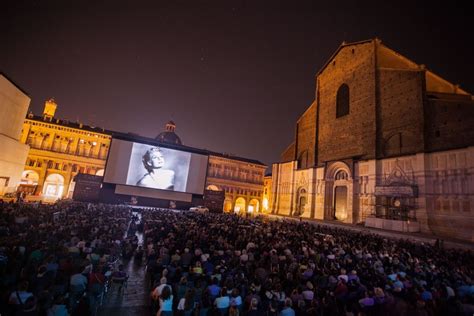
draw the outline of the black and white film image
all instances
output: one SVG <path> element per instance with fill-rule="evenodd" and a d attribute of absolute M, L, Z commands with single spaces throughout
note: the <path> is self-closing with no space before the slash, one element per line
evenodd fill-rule
<path fill-rule="evenodd" d="M 132 149 L 126 185 L 131 185 L 156 189 L 170 190 L 182 192 L 186 192 L 186 184 L 188 176 L 191 154 L 186 152 L 169 149 L 157 146 L 145 145 L 147 144 L 134 143 Z"/>

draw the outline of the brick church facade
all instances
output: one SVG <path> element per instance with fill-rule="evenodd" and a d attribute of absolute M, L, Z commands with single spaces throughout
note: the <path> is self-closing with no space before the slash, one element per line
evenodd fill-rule
<path fill-rule="evenodd" d="M 281 155 L 281 161 L 272 166 L 272 192 L 271 209 L 274 214 L 326 220 L 335 220 L 355 224 L 364 222 L 366 226 L 378 227 L 400 231 L 417 231 L 474 241 L 474 98 L 470 94 L 382 44 L 379 39 L 341 45 L 316 76 L 315 100 L 296 122 L 294 140 Z"/>

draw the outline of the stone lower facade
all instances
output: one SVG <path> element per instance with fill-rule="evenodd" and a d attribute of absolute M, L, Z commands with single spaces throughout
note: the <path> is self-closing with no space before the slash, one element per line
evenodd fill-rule
<path fill-rule="evenodd" d="M 209 166 L 206 179 L 206 190 L 225 191 L 225 196 L 223 208 L 223 212 L 233 212 L 239 214 L 244 214 L 248 213 L 255 215 L 264 212 L 263 205 L 264 175 L 266 167 L 263 163 L 240 160 L 236 157 L 224 157 L 211 154 L 209 157 Z"/>
<path fill-rule="evenodd" d="M 391 220 L 416 223 L 422 233 L 429 233 L 438 236 L 474 241 L 474 146 L 468 148 L 430 153 L 422 153 L 383 159 L 362 160 L 354 161 L 348 160 L 329 162 L 324 166 L 314 168 L 298 169 L 298 161 L 274 164 L 272 171 L 272 214 L 301 217 L 310 219 L 333 220 L 354 224 L 363 223 L 368 218 L 384 218 Z"/>

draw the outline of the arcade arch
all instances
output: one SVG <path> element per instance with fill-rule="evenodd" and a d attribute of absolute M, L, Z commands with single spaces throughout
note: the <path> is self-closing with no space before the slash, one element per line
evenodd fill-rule
<path fill-rule="evenodd" d="M 234 212 L 238 214 L 241 213 L 245 213 L 246 209 L 246 201 L 243 197 L 239 197 L 235 200 L 234 207 Z"/>
<path fill-rule="evenodd" d="M 32 170 L 27 170 L 23 171 L 21 179 L 21 184 L 33 185 L 37 185 L 39 180 L 39 175 L 36 171 Z"/>
<path fill-rule="evenodd" d="M 206 188 L 206 190 L 217 191 L 222 191 L 215 185 L 208 185 Z"/>
<path fill-rule="evenodd" d="M 259 212 L 259 201 L 256 199 L 251 199 L 249 203 L 248 209 L 247 211 L 252 214 L 255 214 Z"/>
<path fill-rule="evenodd" d="M 228 199 L 227 198 L 224 202 L 224 207 L 223 207 L 225 212 L 230 212 L 232 209 L 232 201 Z"/>
<path fill-rule="evenodd" d="M 61 198 L 64 188 L 64 178 L 62 175 L 55 173 L 56 174 L 52 174 L 48 175 L 44 183 L 43 190 L 43 194 L 48 198 L 53 199 L 57 199 Z"/>

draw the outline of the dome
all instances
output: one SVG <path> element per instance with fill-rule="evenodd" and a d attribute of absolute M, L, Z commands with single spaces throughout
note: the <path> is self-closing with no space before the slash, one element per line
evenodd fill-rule
<path fill-rule="evenodd" d="M 161 142 L 173 144 L 177 144 L 182 145 L 182 142 L 179 136 L 175 133 L 176 125 L 173 121 L 170 121 L 166 123 L 165 127 L 165 131 L 162 132 L 155 137 L 155 139 Z"/>
<path fill-rule="evenodd" d="M 155 139 L 161 142 L 167 143 L 176 144 L 182 145 L 181 139 L 179 137 L 176 133 L 172 132 L 165 131 L 161 133 L 155 138 Z"/>

